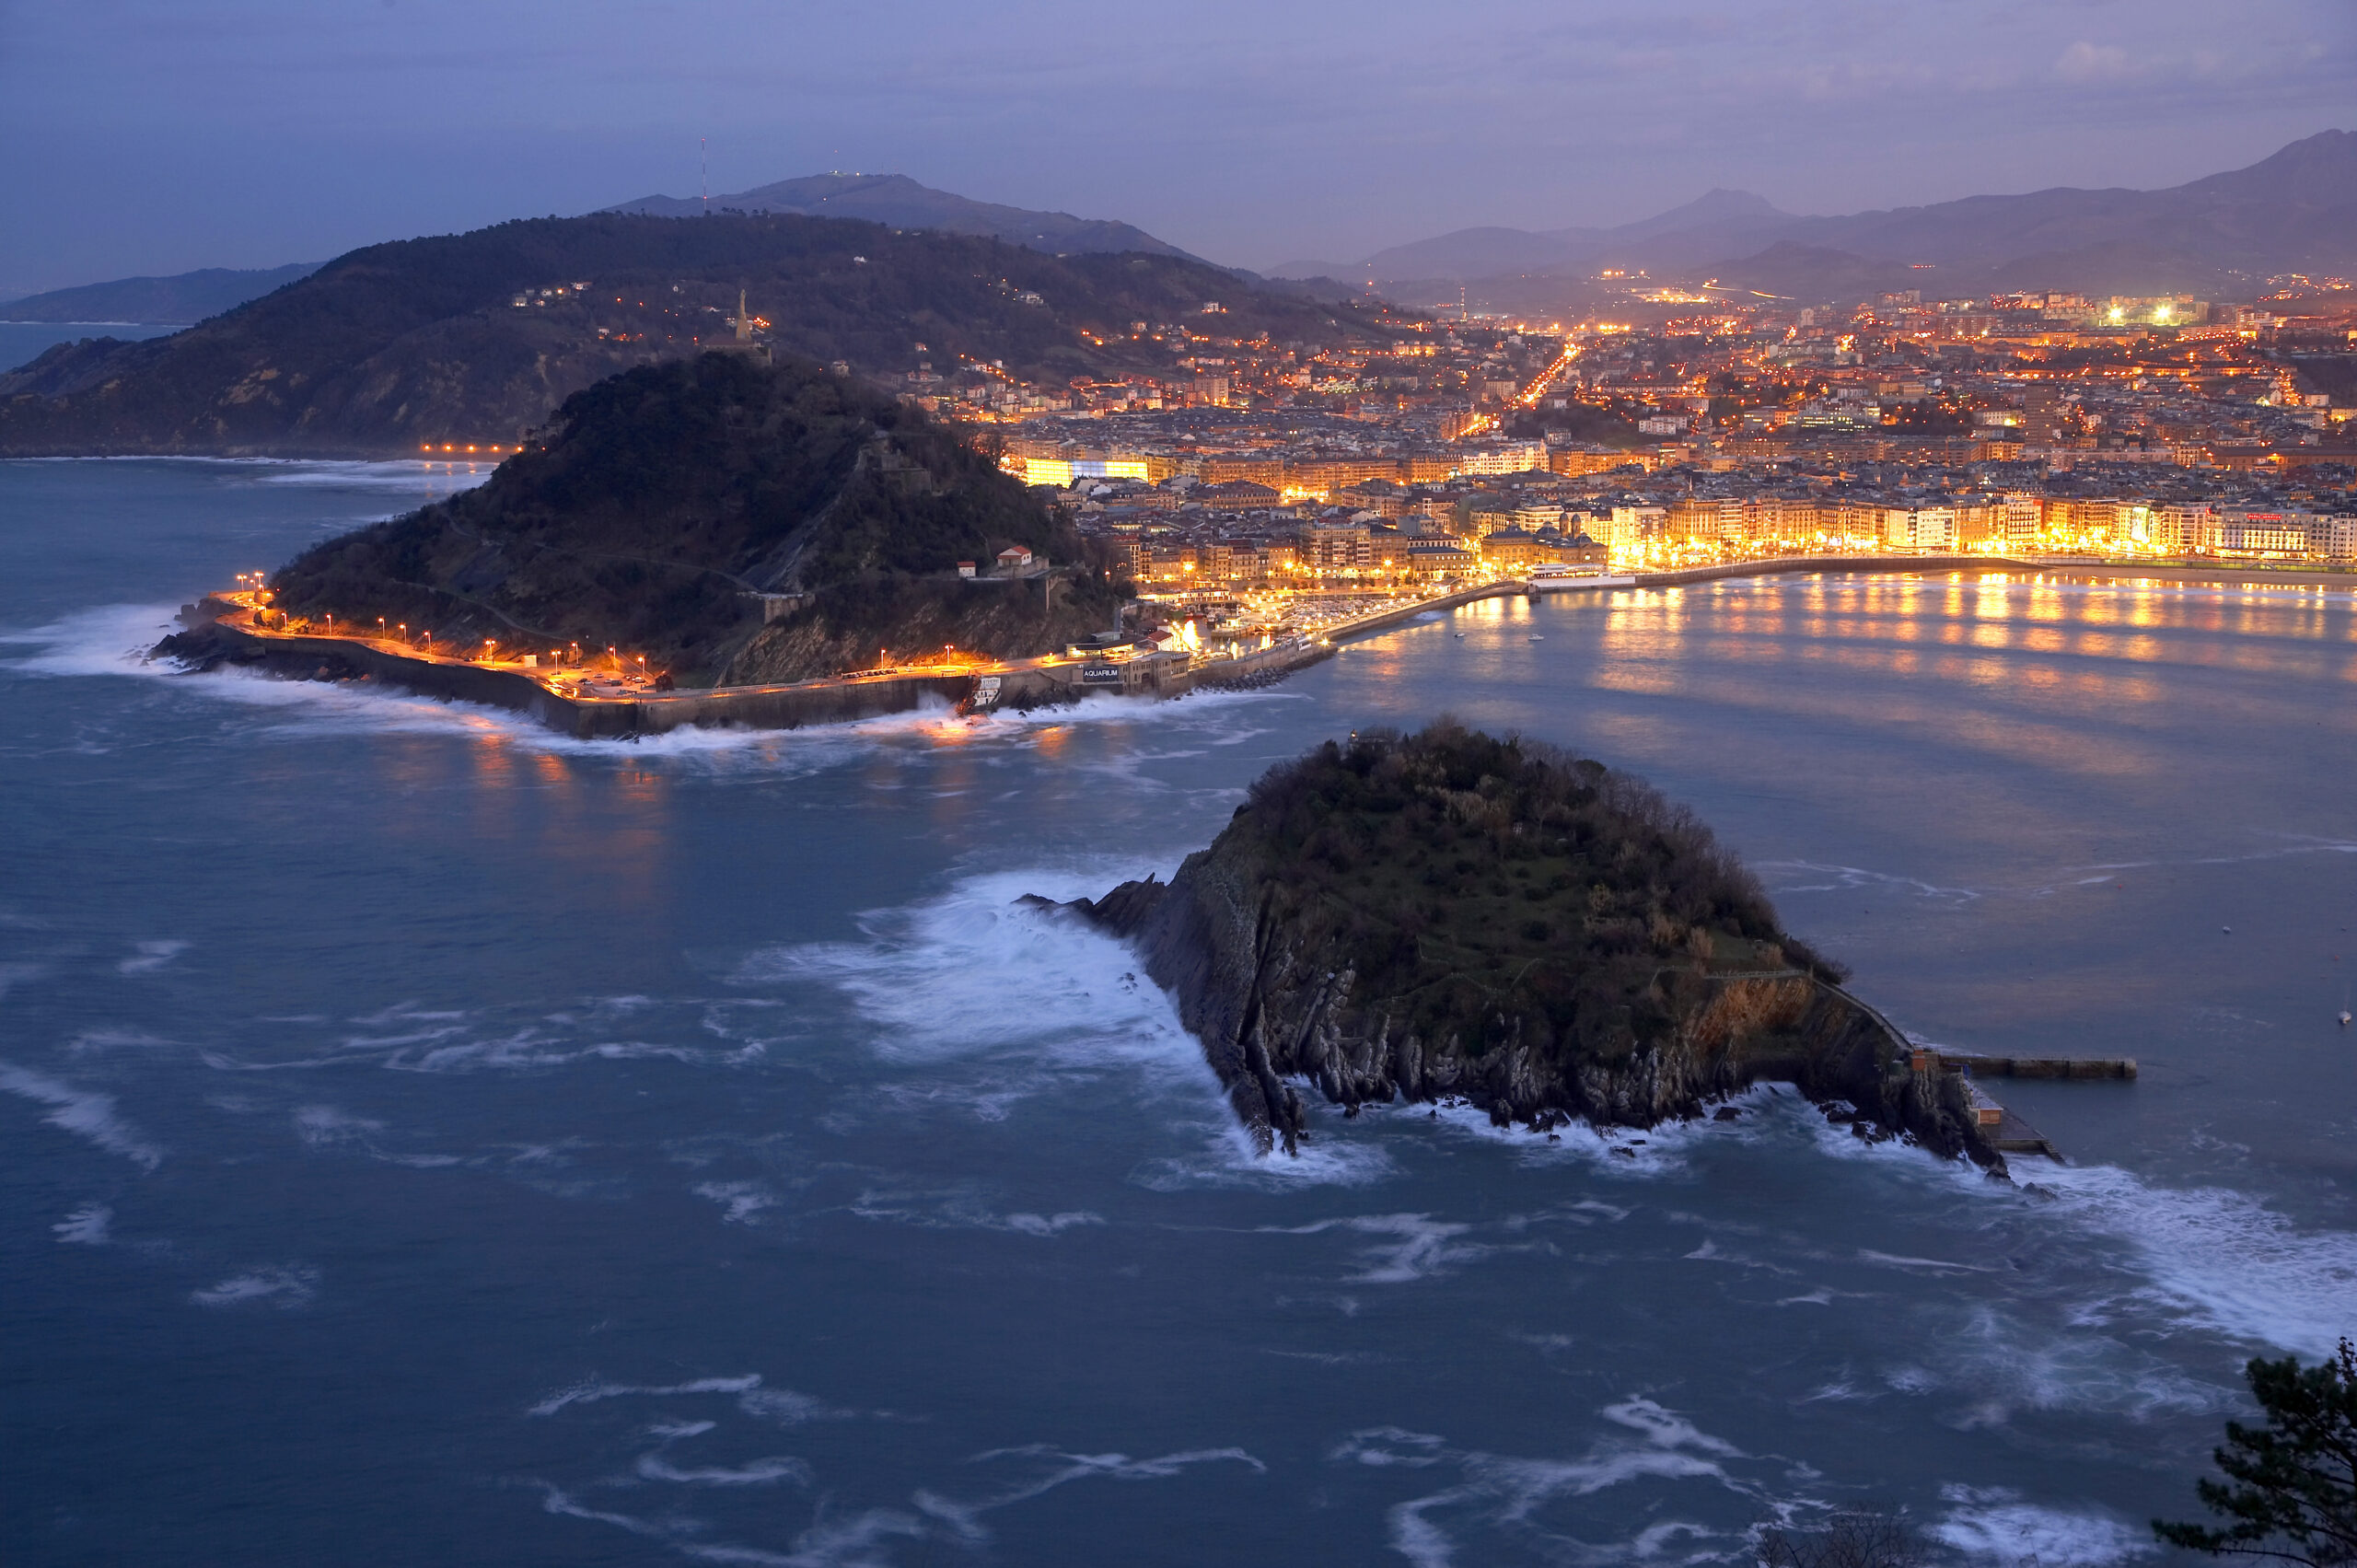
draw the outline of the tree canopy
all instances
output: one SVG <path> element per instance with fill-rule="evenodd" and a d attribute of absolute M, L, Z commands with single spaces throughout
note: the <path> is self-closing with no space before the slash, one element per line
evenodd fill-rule
<path fill-rule="evenodd" d="M 2154 1521 L 2155 1535 L 2165 1542 L 2217 1555 L 2247 1555 L 2314 1566 L 2357 1564 L 2357 1348 L 2343 1337 L 2334 1356 L 2305 1367 L 2295 1358 L 2249 1361 L 2246 1378 L 2267 1420 L 2261 1428 L 2228 1422 L 2225 1445 L 2212 1453 L 2226 1481 L 2204 1479 L 2197 1483 L 2198 1497 L 2223 1525 Z"/>

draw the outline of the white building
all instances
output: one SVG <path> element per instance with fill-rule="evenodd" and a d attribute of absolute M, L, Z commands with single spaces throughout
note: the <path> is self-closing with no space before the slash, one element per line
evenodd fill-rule
<path fill-rule="evenodd" d="M 1954 550 L 1957 542 L 1957 518 L 1954 507 L 1886 507 L 1883 517 L 1885 540 L 1893 548 L 1921 550 Z"/>

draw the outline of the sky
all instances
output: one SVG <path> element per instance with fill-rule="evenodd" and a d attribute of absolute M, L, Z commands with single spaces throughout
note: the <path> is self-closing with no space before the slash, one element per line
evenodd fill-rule
<path fill-rule="evenodd" d="M 1476 224 L 1544 229 L 1635 220 L 1722 186 L 1755 191 L 1792 212 L 1835 213 L 2061 184 L 2160 187 L 2252 162 L 2301 135 L 2357 125 L 2357 0 L 1455 0 L 1452 4 L 1322 0 L 0 0 L 0 296 L 127 275 L 323 260 L 361 244 L 697 190 L 702 137 L 715 193 L 827 169 L 900 173 L 976 198 L 1127 220 L 1214 261 L 1260 268 L 1301 258 L 1351 262 L 1381 248 Z"/>

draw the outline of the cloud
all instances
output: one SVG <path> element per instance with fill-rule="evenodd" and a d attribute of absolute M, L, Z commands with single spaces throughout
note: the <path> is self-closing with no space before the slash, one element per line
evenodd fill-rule
<path fill-rule="evenodd" d="M 2119 45 L 2100 45 L 2080 40 L 2069 45 L 2057 59 L 2054 69 L 2064 80 L 2075 83 L 2091 83 L 2118 80 L 2131 75 L 2133 71 L 2127 51 Z"/>

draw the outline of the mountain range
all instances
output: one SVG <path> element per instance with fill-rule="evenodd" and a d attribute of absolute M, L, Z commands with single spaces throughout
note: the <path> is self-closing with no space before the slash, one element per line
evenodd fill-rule
<path fill-rule="evenodd" d="M 1053 254 L 1122 252 L 1181 256 L 1188 254 L 1129 224 L 981 202 L 923 185 L 905 175 L 830 173 L 784 180 L 741 192 L 702 199 L 650 195 L 602 210 L 611 213 L 679 218 L 731 212 L 860 219 L 890 226 L 988 237 Z"/>
<path fill-rule="evenodd" d="M 1197 259 L 1130 224 L 981 202 L 923 185 L 907 176 L 825 174 L 789 180 L 705 200 L 652 195 L 602 209 L 603 213 L 668 217 L 767 214 L 865 220 L 892 227 L 983 237 L 1051 254 L 1134 253 Z M 70 287 L 0 302 L 0 321 L 179 325 L 206 320 L 317 272 L 322 263 L 308 262 L 260 270 L 203 269 L 175 275 L 131 277 Z"/>
<path fill-rule="evenodd" d="M 1257 289 L 1232 273 L 1177 253 L 1053 255 L 988 238 L 793 215 L 726 215 L 688 221 L 620 214 L 515 221 L 482 230 L 365 247 L 270 295 L 168 338 L 63 343 L 0 378 L 0 456 L 128 454 L 311 457 L 415 455 L 426 444 L 510 447 L 574 393 L 623 369 L 686 356 L 730 337 L 741 291 L 778 347 L 880 377 L 978 364 L 1050 387 L 1097 373 L 1171 369 L 1176 349 L 1134 329 L 1142 321 L 1161 331 L 1217 304 L 1221 332 L 1321 344 L 1373 337 L 1359 311 L 1318 303 L 1297 285 Z"/>
<path fill-rule="evenodd" d="M 320 263 L 308 262 L 255 270 L 208 268 L 174 275 L 133 277 L 61 289 L 0 302 L 0 320 L 24 322 L 158 324 L 186 324 L 205 320 L 317 272 Z"/>
<path fill-rule="evenodd" d="M 1834 216 L 1794 215 L 1749 192 L 1721 190 L 1645 221 L 1608 228 L 1468 228 L 1380 251 L 1357 262 L 1296 261 L 1271 270 L 1276 277 L 1347 279 L 1385 287 L 1455 285 L 1512 277 L 1581 280 L 1610 268 L 1663 278 L 1702 279 L 1806 299 L 1843 297 L 1895 286 L 1956 297 L 2008 287 L 2234 295 L 2282 273 L 2357 273 L 2357 134 L 2329 130 L 2291 144 L 2258 163 L 2159 191 L 2057 189 Z"/>

